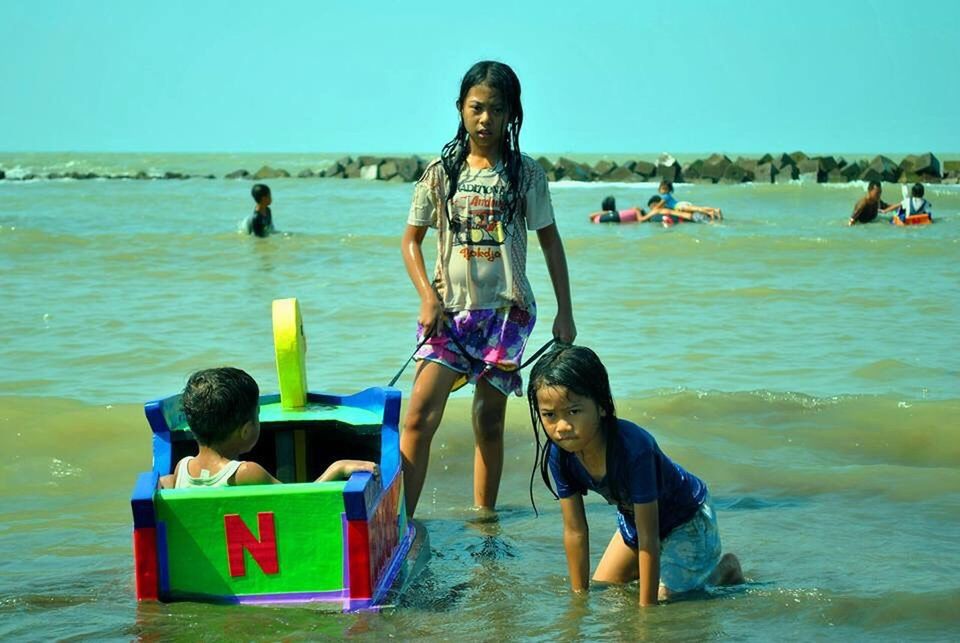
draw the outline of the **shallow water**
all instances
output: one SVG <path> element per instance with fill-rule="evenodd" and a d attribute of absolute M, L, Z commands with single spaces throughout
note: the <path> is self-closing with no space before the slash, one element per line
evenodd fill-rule
<path fill-rule="evenodd" d="M 523 401 L 511 401 L 499 523 L 481 523 L 469 509 L 472 454 L 468 392 L 455 395 L 437 439 L 419 515 L 430 532 L 433 554 L 427 574 L 399 605 L 377 614 L 333 615 L 310 608 L 218 607 L 196 604 L 136 605 L 133 594 L 128 498 L 136 472 L 150 468 L 150 433 L 141 412 L 143 401 L 173 393 L 194 369 L 229 362 L 249 370 L 267 391 L 276 390 L 269 301 L 296 295 L 304 312 L 311 389 L 346 392 L 387 382 L 412 349 L 416 296 L 403 271 L 397 243 L 412 189 L 409 185 L 296 179 L 272 181 L 276 225 L 291 234 L 258 241 L 234 233 L 251 206 L 248 181 L 0 181 L 0 425 L 0 508 L 0 636 L 7 638 L 306 638 L 329 637 L 592 639 L 816 638 L 949 639 L 960 633 L 956 607 L 960 602 L 960 378 L 960 266 L 960 190 L 929 185 L 938 224 L 911 230 L 880 224 L 848 229 L 845 218 L 864 186 L 678 186 L 677 197 L 724 207 L 724 225 L 590 226 L 585 217 L 610 192 L 621 205 L 645 202 L 654 187 L 556 184 L 551 191 L 569 259 L 580 342 L 594 346 L 609 367 L 620 414 L 649 428 L 672 457 L 708 481 L 718 508 L 724 545 L 742 558 L 749 584 L 655 610 L 636 611 L 636 587 L 610 588 L 579 598 L 568 592 L 558 507 L 538 482 L 539 519 L 527 500 L 533 443 Z M 546 342 L 554 305 L 544 265 L 534 240 L 528 264 L 541 316 L 530 347 Z M 201 172 L 260 167 L 248 157 L 155 157 L 148 167 Z M 595 564 L 615 526 L 612 510 L 596 500 L 588 504 Z M 284 167 L 323 165 L 320 158 L 273 161 Z M 141 168 L 132 158 L 110 159 L 119 170 Z M 899 186 L 884 186 L 887 199 L 899 195 Z M 408 394 L 410 372 L 398 384 Z"/>

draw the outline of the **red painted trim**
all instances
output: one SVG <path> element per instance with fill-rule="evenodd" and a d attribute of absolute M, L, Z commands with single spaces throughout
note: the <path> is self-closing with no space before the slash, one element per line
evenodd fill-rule
<path fill-rule="evenodd" d="M 369 532 L 367 520 L 347 520 L 348 537 L 350 592 L 350 599 L 371 599 L 372 593 Z"/>
<path fill-rule="evenodd" d="M 265 574 L 277 574 L 279 570 L 274 514 L 270 512 L 259 512 L 257 516 L 258 522 L 259 539 L 254 536 L 238 514 L 224 514 L 225 535 L 230 577 L 238 577 L 246 575 L 244 550 L 248 551 Z"/>
<path fill-rule="evenodd" d="M 159 582 L 156 531 L 155 527 L 148 528 L 135 528 L 133 534 L 133 544 L 134 556 L 136 597 L 138 601 L 153 600 L 159 600 Z"/>

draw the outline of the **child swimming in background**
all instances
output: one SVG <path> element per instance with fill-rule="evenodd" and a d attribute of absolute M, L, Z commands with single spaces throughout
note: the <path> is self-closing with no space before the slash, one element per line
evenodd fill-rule
<path fill-rule="evenodd" d="M 684 211 L 668 207 L 665 200 L 660 195 L 654 195 L 648 201 L 649 212 L 643 218 L 644 221 L 659 222 L 669 223 L 669 217 L 673 217 L 685 221 L 698 223 L 710 220 L 708 216 L 698 212 Z"/>
<path fill-rule="evenodd" d="M 572 589 L 577 592 L 589 589 L 589 530 L 582 496 L 592 489 L 618 508 L 616 530 L 593 576 L 595 582 L 622 584 L 639 579 L 639 602 L 642 607 L 708 585 L 730 585 L 744 582 L 739 561 L 733 553 L 722 554 L 716 516 L 706 483 L 666 457 L 651 434 L 634 423 L 617 417 L 606 370 L 594 351 L 580 346 L 562 346 L 544 355 L 529 373 L 528 398 L 537 446 L 537 460 L 545 485 L 559 498 L 563 520 L 563 539 Z M 541 449 L 539 426 L 547 438 Z M 555 493 L 548 477 L 548 468 L 556 484 Z"/>
<path fill-rule="evenodd" d="M 856 203 L 854 207 L 853 212 L 848 223 L 849 226 L 868 223 L 875 220 L 879 211 L 885 211 L 890 206 L 881 199 L 882 189 L 880 182 L 876 181 L 871 181 L 868 183 L 867 194 Z"/>
<path fill-rule="evenodd" d="M 407 512 L 413 516 L 426 476 L 432 439 L 439 425 L 450 392 L 472 381 L 475 385 L 472 419 L 475 440 L 474 463 L 474 502 L 477 507 L 492 510 L 497 499 L 504 458 L 504 418 L 508 395 L 522 395 L 522 379 L 517 371 L 538 311 L 525 269 L 528 230 L 535 230 L 549 270 L 558 308 L 552 331 L 557 340 L 570 343 L 576 338 L 565 255 L 555 219 L 545 173 L 537 162 L 520 152 L 519 139 L 523 118 L 520 81 L 509 65 L 484 60 L 473 65 L 463 77 L 456 103 L 460 122 L 455 137 L 444 146 L 440 158 L 429 164 L 415 188 L 401 249 L 406 270 L 419 295 L 417 370 L 400 440 Z M 421 245 L 429 227 L 437 230 L 437 261 L 433 278 L 427 276 Z"/>
<path fill-rule="evenodd" d="M 640 222 L 645 213 L 643 209 L 637 206 L 632 207 L 625 210 L 617 211 L 615 197 L 611 196 L 607 196 L 602 202 L 600 211 L 591 213 L 587 219 L 594 223 L 629 223 Z"/>
<path fill-rule="evenodd" d="M 258 237 L 266 237 L 275 231 L 272 218 L 272 213 L 269 206 L 272 204 L 272 197 L 270 189 L 266 184 L 256 184 L 252 187 L 251 194 L 256 204 L 254 212 L 243 221 L 241 225 L 241 231 L 247 234 L 252 234 Z"/>
<path fill-rule="evenodd" d="M 256 444 L 260 435 L 259 413 L 259 388 L 254 379 L 244 371 L 229 366 L 198 371 L 189 377 L 182 396 L 182 405 L 189 426 L 199 446 L 198 456 L 187 456 L 178 462 L 172 474 L 162 476 L 160 482 L 162 488 L 202 488 L 260 484 L 281 484 L 258 463 L 236 459 L 242 454 L 249 452 Z M 354 460 L 339 460 L 330 465 L 316 481 L 321 482 L 348 478 L 355 471 L 368 471 L 377 474 L 377 467 L 373 462 Z"/>
<path fill-rule="evenodd" d="M 677 201 L 673 194 L 673 185 L 671 181 L 666 180 L 662 180 L 658 188 L 658 192 L 666 207 L 681 212 L 702 214 L 707 216 L 712 220 L 722 220 L 722 209 L 702 206 L 697 206 L 685 201 Z"/>
<path fill-rule="evenodd" d="M 915 183 L 911 189 L 911 196 L 906 197 L 906 189 L 904 185 L 904 194 L 905 198 L 901 202 L 890 205 L 882 209 L 881 212 L 886 213 L 897 209 L 897 216 L 902 222 L 906 217 L 918 214 L 925 214 L 929 215 L 932 221 L 932 205 L 924 197 L 925 192 L 924 187 L 921 183 Z"/>

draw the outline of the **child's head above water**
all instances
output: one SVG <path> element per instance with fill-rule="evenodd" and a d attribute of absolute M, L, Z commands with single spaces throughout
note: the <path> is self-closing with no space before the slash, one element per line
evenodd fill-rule
<path fill-rule="evenodd" d="M 455 137 L 445 145 L 441 153 L 441 163 L 449 179 L 448 200 L 452 200 L 457 189 L 460 172 L 470 152 L 485 154 L 489 157 L 496 157 L 502 164 L 507 181 L 503 219 L 507 223 L 518 209 L 524 190 L 519 137 L 523 122 L 520 80 L 507 64 L 488 60 L 475 63 L 462 78 L 456 105 L 461 120 Z"/>
<path fill-rule="evenodd" d="M 270 188 L 267 185 L 258 183 L 253 186 L 251 190 L 251 194 L 255 202 L 259 205 L 264 205 L 269 206 L 272 199 Z"/>
<path fill-rule="evenodd" d="M 912 197 L 920 198 L 924 198 L 924 186 L 920 183 L 916 183 L 912 186 L 911 193 Z"/>
<path fill-rule="evenodd" d="M 658 190 L 660 194 L 667 194 L 673 192 L 673 186 L 671 181 L 667 180 L 661 180 Z"/>
<path fill-rule="evenodd" d="M 882 191 L 882 187 L 880 181 L 871 180 L 868 184 L 868 189 L 867 191 L 869 195 L 879 197 Z"/>
<path fill-rule="evenodd" d="M 611 196 L 607 196 L 602 200 L 601 210 L 610 212 L 611 211 L 616 211 L 616 204 L 615 197 Z"/>
<path fill-rule="evenodd" d="M 658 195 L 653 195 L 648 201 L 648 206 L 653 206 L 658 204 L 662 202 L 664 200 Z"/>
<path fill-rule="evenodd" d="M 198 371 L 189 378 L 182 395 L 182 405 L 188 423 L 199 444 L 205 446 L 215 445 L 230 439 L 237 432 L 247 428 L 259 435 L 258 413 L 259 407 L 259 388 L 254 379 L 243 370 L 230 367 L 222 367 Z"/>

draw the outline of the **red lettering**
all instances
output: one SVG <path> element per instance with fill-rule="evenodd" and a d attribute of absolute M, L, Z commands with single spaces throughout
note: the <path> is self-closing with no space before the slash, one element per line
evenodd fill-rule
<path fill-rule="evenodd" d="M 257 517 L 258 523 L 259 539 L 252 534 L 238 514 L 228 514 L 224 516 L 224 522 L 230 577 L 246 576 L 245 559 L 244 551 L 248 551 L 265 574 L 277 574 L 279 570 L 274 516 L 273 512 L 258 512 Z"/>

